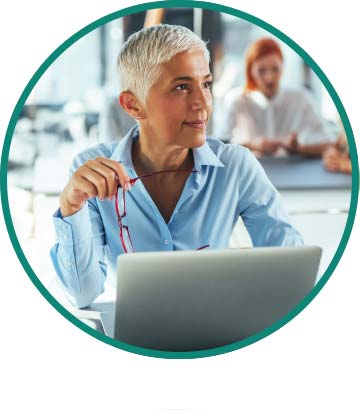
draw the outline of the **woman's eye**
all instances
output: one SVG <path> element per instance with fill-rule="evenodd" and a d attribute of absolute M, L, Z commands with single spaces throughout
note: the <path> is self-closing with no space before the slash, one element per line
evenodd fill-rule
<path fill-rule="evenodd" d="M 187 84 L 180 84 L 176 86 L 175 89 L 176 90 L 180 91 L 182 90 L 186 90 L 188 88 Z"/>
<path fill-rule="evenodd" d="M 206 88 L 212 89 L 211 88 L 213 84 L 213 81 L 207 81 L 207 83 L 206 81 L 204 85 L 205 87 Z"/>

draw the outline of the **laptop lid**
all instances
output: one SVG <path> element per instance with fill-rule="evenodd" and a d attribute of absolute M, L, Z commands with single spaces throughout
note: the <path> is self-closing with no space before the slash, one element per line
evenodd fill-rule
<path fill-rule="evenodd" d="M 291 311 L 313 288 L 319 265 L 322 250 L 316 246 L 288 247 L 284 247 L 191 251 L 138 253 L 121 255 L 118 259 L 117 296 L 114 330 L 115 338 L 129 344 L 151 349 L 171 351 L 191 351 L 214 348 L 236 342 L 255 334 L 272 325 Z"/>

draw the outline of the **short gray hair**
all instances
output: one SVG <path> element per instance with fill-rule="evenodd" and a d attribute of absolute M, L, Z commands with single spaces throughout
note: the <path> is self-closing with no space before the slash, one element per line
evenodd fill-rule
<path fill-rule="evenodd" d="M 161 64 L 168 62 L 176 55 L 180 53 L 187 52 L 202 51 L 209 62 L 210 56 L 205 42 L 201 39 L 192 31 L 182 26 L 164 24 L 161 24 L 145 28 L 131 35 L 121 48 L 117 63 L 121 86 L 122 91 L 132 91 L 141 102 L 145 103 L 150 88 L 156 80 Z"/>

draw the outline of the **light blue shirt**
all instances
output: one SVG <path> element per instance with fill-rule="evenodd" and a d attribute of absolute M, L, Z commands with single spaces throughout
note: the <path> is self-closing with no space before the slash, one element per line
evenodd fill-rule
<path fill-rule="evenodd" d="M 301 237 L 291 224 L 278 193 L 269 180 L 260 164 L 249 150 L 239 145 L 225 144 L 218 140 L 208 138 L 203 146 L 193 149 L 194 168 L 197 172 L 189 175 L 179 200 L 167 224 L 140 179 L 126 194 L 126 204 L 127 214 L 123 222 L 129 228 L 135 252 L 192 250 L 208 244 L 210 249 L 223 249 L 228 247 L 230 237 L 240 215 L 241 216 L 254 246 L 296 246 L 304 244 Z M 114 200 L 101 200 L 94 198 L 87 201 L 83 208 L 73 215 L 62 218 L 59 209 L 53 217 L 58 241 L 51 250 L 51 257 L 58 276 L 71 302 L 78 307 L 85 307 L 92 303 L 104 290 L 104 283 L 107 277 L 114 282 L 114 275 L 117 257 L 123 252 L 120 239 Z M 130 178 L 137 177 L 132 160 L 131 151 L 134 138 L 138 138 L 138 130 L 136 126 L 117 144 L 101 144 L 83 152 L 76 157 L 72 166 L 71 173 L 88 160 L 99 156 L 122 162 Z M 109 267 L 112 274 L 107 276 Z"/>

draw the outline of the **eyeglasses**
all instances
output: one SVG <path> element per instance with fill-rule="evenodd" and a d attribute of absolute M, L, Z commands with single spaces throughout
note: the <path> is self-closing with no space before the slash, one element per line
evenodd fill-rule
<path fill-rule="evenodd" d="M 125 253 L 135 253 L 133 245 L 130 234 L 129 227 L 123 224 L 122 219 L 127 215 L 126 208 L 126 191 L 120 184 L 119 186 L 122 190 L 122 197 L 119 202 L 119 188 L 117 191 L 115 197 L 115 206 L 118 222 L 120 234 L 120 238 L 121 244 Z M 129 180 L 131 186 L 133 186 L 137 180 L 146 178 L 155 175 L 165 173 L 187 172 L 194 173 L 199 172 L 195 170 L 163 170 L 142 175 Z M 201 250 L 210 246 L 206 245 L 196 249 L 197 250 Z"/>

